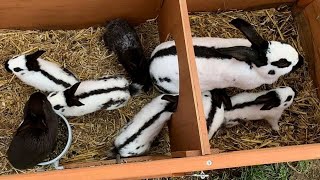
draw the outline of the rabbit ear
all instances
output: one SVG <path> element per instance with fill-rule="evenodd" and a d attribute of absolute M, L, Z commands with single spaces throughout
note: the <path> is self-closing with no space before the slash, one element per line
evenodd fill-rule
<path fill-rule="evenodd" d="M 260 57 L 258 50 L 254 49 L 250 47 L 242 46 L 233 46 L 235 47 L 224 48 L 220 48 L 216 49 L 218 52 L 224 55 L 230 56 L 240 61 L 243 61 L 249 64 L 253 63 L 254 64 L 259 67 L 267 64 L 267 61 L 262 61 L 263 59 L 264 58 Z"/>
<path fill-rule="evenodd" d="M 259 50 L 267 49 L 268 47 L 268 41 L 265 40 L 260 36 L 252 25 L 246 21 L 242 19 L 238 18 L 234 19 L 229 23 L 231 24 L 241 31 L 244 35 L 252 44 L 255 49 L 261 49 Z"/>
<path fill-rule="evenodd" d="M 26 55 L 25 59 L 26 57 L 26 65 L 29 71 L 30 70 L 34 71 L 38 71 L 40 70 L 40 66 L 37 60 L 45 51 L 43 50 L 39 50 L 31 54 L 27 55 Z"/>
<path fill-rule="evenodd" d="M 226 108 L 227 109 L 231 109 L 232 107 L 231 99 L 230 98 L 226 92 L 226 90 L 224 89 L 215 89 L 210 91 L 212 98 L 212 103 L 217 107 L 221 107 L 222 103 L 223 103 Z"/>
<path fill-rule="evenodd" d="M 268 93 L 258 97 L 258 98 L 255 99 L 255 103 L 258 104 L 263 104 L 263 105 L 260 110 L 269 110 L 275 107 L 278 107 L 281 103 L 281 101 L 278 96 L 276 92 L 275 91 L 272 91 L 268 92 Z"/>
<path fill-rule="evenodd" d="M 175 103 L 175 102 L 179 102 L 178 101 L 179 96 L 177 95 L 164 95 L 160 98 L 163 100 L 164 100 Z"/>
<path fill-rule="evenodd" d="M 37 59 L 43 54 L 47 51 L 41 50 L 39 50 L 31 54 L 27 55 L 26 56 L 27 61 L 33 61 Z"/>
<path fill-rule="evenodd" d="M 166 108 L 167 111 L 174 112 L 176 111 L 178 103 L 178 99 L 180 97 L 177 95 L 163 95 L 161 99 L 165 100 L 169 102 L 170 102 Z"/>
<path fill-rule="evenodd" d="M 81 106 L 85 104 L 81 103 L 75 95 L 75 93 L 77 90 L 81 82 L 79 82 L 75 84 L 70 88 L 64 91 L 65 99 L 66 97 L 66 102 L 68 106 Z"/>
<path fill-rule="evenodd" d="M 278 107 L 278 104 L 274 102 L 270 101 L 266 103 L 259 109 L 262 110 L 269 110 L 275 107 Z"/>

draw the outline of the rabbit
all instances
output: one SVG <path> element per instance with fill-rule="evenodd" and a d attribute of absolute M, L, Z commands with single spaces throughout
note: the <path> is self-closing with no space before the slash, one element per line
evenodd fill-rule
<path fill-rule="evenodd" d="M 225 109 L 224 120 L 226 126 L 231 127 L 235 125 L 239 124 L 238 119 L 242 119 L 246 121 L 253 120 L 259 120 L 263 119 L 267 120 L 270 125 L 271 125 L 272 129 L 278 131 L 280 128 L 278 124 L 280 118 L 284 110 L 291 105 L 296 94 L 294 90 L 290 87 L 285 87 L 283 86 L 278 88 L 267 91 L 264 91 L 256 93 L 252 93 L 244 92 L 231 97 L 232 108 Z"/>
<path fill-rule="evenodd" d="M 138 88 L 145 90 L 143 91 L 148 91 L 152 83 L 151 82 L 148 70 L 149 61 L 146 58 L 138 35 L 135 30 L 126 20 L 118 18 L 109 22 L 106 27 L 106 30 L 103 36 L 104 41 L 106 46 L 107 46 L 113 51 L 114 51 L 117 56 L 119 61 L 123 66 L 130 76 L 132 80 L 134 85 Z"/>
<path fill-rule="evenodd" d="M 55 111 L 65 116 L 80 116 L 94 112 L 102 109 L 111 110 L 117 109 L 122 107 L 126 105 L 128 101 L 137 91 L 137 89 L 129 83 L 127 79 L 121 76 L 107 76 L 94 80 L 88 80 L 76 83 L 72 86 L 64 91 L 53 92 L 48 95 L 48 99 L 52 106 Z"/>
<path fill-rule="evenodd" d="M 202 92 L 218 88 L 223 88 L 234 87 L 246 90 L 253 89 L 265 84 L 271 84 L 277 81 L 279 77 L 297 69 L 303 65 L 303 58 L 291 45 L 276 41 L 268 41 L 264 39 L 255 31 L 254 27 L 247 22 L 239 18 L 231 21 L 230 23 L 240 30 L 248 39 L 234 38 L 229 39 L 219 38 L 203 37 L 193 38 L 193 43 L 200 86 Z M 177 53 L 174 41 L 168 41 L 157 46 L 152 53 L 151 57 L 151 61 L 149 69 L 151 81 L 158 90 L 164 93 L 179 93 L 179 70 Z"/>
<path fill-rule="evenodd" d="M 178 99 L 178 95 L 164 95 L 162 94 L 155 98 L 149 103 L 142 108 L 133 118 L 128 124 L 121 129 L 114 142 L 114 148 L 112 149 L 113 155 L 119 154 L 122 157 L 138 156 L 146 153 L 149 149 L 153 141 L 160 132 L 165 124 L 171 117 L 171 116 L 175 111 L 177 107 Z"/>
<path fill-rule="evenodd" d="M 39 50 L 35 52 L 27 55 L 22 55 L 16 56 L 9 60 L 5 62 L 5 68 L 8 72 L 13 73 L 21 80 L 25 83 L 35 88 L 45 92 L 62 91 L 73 85 L 79 81 L 70 71 L 65 68 L 63 68 L 56 64 L 52 62 L 44 60 L 39 57 L 46 51 L 42 50 Z"/>
<path fill-rule="evenodd" d="M 37 93 L 32 94 L 29 99 L 26 103 L 24 109 L 24 120 L 15 133 L 13 138 L 9 146 L 7 153 L 8 159 L 12 166 L 19 169 L 24 169 L 31 168 L 35 166 L 39 163 L 46 159 L 49 154 L 53 151 L 56 144 L 57 139 L 58 121 L 58 116 L 53 110 L 50 103 L 47 99 L 45 95 L 39 92 L 35 92 Z"/>

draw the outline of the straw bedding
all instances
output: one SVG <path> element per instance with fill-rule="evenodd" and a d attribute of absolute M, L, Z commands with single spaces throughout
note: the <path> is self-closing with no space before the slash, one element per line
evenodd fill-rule
<path fill-rule="evenodd" d="M 100 27 L 79 30 L 63 31 L 26 31 L 0 30 L 0 64 L 14 55 L 41 49 L 48 51 L 43 55 L 44 59 L 56 62 L 72 71 L 82 80 L 98 78 L 103 75 L 120 74 L 126 75 L 123 68 L 118 64 L 115 54 L 105 48 L 101 38 L 105 28 Z M 307 64 L 301 70 L 280 79 L 275 85 L 260 87 L 264 89 L 284 85 L 288 85 L 297 89 L 299 93 L 293 104 L 284 114 L 280 122 L 281 129 L 279 133 L 272 131 L 268 124 L 262 121 L 242 123 L 238 126 L 230 129 L 223 128 L 216 134 L 211 142 L 212 146 L 224 150 L 237 150 L 277 146 L 312 143 L 319 142 L 318 135 L 320 131 L 319 121 L 320 117 L 319 106 L 319 101 L 316 96 L 314 87 L 308 71 Z M 67 155 L 63 158 L 62 162 L 67 163 L 107 159 L 106 158 L 115 136 L 122 126 L 149 101 L 158 94 L 155 89 L 149 92 L 133 98 L 126 107 L 112 111 L 101 111 L 80 117 L 69 119 L 73 129 L 73 143 Z M 228 38 L 233 37 L 243 37 L 239 31 L 227 23 L 233 18 L 241 17 L 254 24 L 261 35 L 269 40 L 282 40 L 291 44 L 303 53 L 292 17 L 288 8 L 284 7 L 277 9 L 273 9 L 245 12 L 238 11 L 219 13 L 199 13 L 191 14 L 190 19 L 193 36 L 207 36 Z M 8 174 L 22 172 L 12 168 L 6 159 L 5 153 L 12 136 L 21 120 L 24 104 L 35 89 L 24 84 L 11 74 L 7 73 L 4 68 L 0 66 L 0 114 L 0 174 Z M 136 27 L 139 35 L 148 58 L 152 51 L 159 42 L 156 21 L 149 21 Z M 169 152 L 169 140 L 166 128 L 155 142 L 151 154 L 161 154 Z M 230 90 L 230 94 L 234 94 L 240 90 Z M 27 171 L 28 172 L 40 170 L 39 168 Z"/>

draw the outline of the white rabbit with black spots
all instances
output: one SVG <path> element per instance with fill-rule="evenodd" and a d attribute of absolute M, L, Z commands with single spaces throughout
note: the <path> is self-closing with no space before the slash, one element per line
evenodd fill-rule
<path fill-rule="evenodd" d="M 256 93 L 250 93 L 246 92 L 238 94 L 232 97 L 231 98 L 232 107 L 225 110 L 224 116 L 225 120 L 225 124 L 230 127 L 238 124 L 239 119 L 247 121 L 252 120 L 259 120 L 263 119 L 267 120 L 273 129 L 278 131 L 280 129 L 278 123 L 284 110 L 289 107 L 292 103 L 295 96 L 295 91 L 290 87 L 281 87 L 267 91 L 264 91 Z"/>
<path fill-rule="evenodd" d="M 241 19 L 235 19 L 230 22 L 243 33 L 247 39 L 235 38 L 227 39 L 219 38 L 203 37 L 193 38 L 193 43 L 200 86 L 202 92 L 218 88 L 222 88 L 235 87 L 247 90 L 256 88 L 264 84 L 271 84 L 277 81 L 279 77 L 285 75 L 303 65 L 303 57 L 299 55 L 295 48 L 288 44 L 276 41 L 269 41 L 265 40 L 255 31 L 254 27 L 247 22 Z M 151 56 L 151 63 L 149 69 L 151 79 L 156 88 L 163 93 L 179 93 L 179 76 L 178 57 L 174 41 L 169 41 L 160 44 L 156 47 Z"/>
<path fill-rule="evenodd" d="M 137 91 L 129 82 L 127 79 L 121 76 L 108 76 L 95 80 L 88 80 L 77 83 L 68 89 L 64 91 L 53 92 L 48 95 L 48 99 L 52 105 L 54 110 L 59 113 L 65 116 L 80 116 L 94 112 L 102 109 L 111 110 L 120 108 L 126 105 L 128 101 Z"/>
<path fill-rule="evenodd" d="M 21 80 L 25 83 L 33 87 L 42 91 L 50 92 L 55 91 L 62 91 L 68 88 L 78 82 L 78 80 L 70 71 L 65 68 L 60 67 L 58 64 L 39 58 L 46 51 L 39 50 L 31 54 L 17 56 L 5 62 L 5 68 L 8 72 L 13 73 Z"/>
<path fill-rule="evenodd" d="M 118 155 L 122 157 L 138 156 L 144 154 L 149 150 L 151 145 L 153 141 L 160 132 L 165 124 L 171 117 L 171 116 L 177 107 L 178 100 L 178 96 L 174 95 L 160 95 L 152 100 L 152 101 L 143 107 L 133 118 L 126 126 L 122 128 L 116 138 L 114 143 L 113 156 Z"/>

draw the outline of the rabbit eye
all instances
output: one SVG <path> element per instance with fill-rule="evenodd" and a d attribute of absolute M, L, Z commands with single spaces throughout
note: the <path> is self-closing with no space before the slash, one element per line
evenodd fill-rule
<path fill-rule="evenodd" d="M 58 92 L 54 92 L 56 93 L 52 93 L 49 97 L 51 97 L 55 96 Z"/>
<path fill-rule="evenodd" d="M 286 59 L 285 58 L 281 58 L 279 61 L 273 62 L 270 64 L 279 68 L 285 68 L 290 66 L 291 64 L 291 62 L 290 62 Z"/>
<path fill-rule="evenodd" d="M 18 67 L 13 69 L 15 72 L 19 72 L 24 70 Z"/>
<path fill-rule="evenodd" d="M 286 102 L 291 101 L 292 97 L 290 94 L 290 97 L 289 95 L 285 101 Z"/>
<path fill-rule="evenodd" d="M 273 70 L 271 70 L 267 73 L 270 75 L 275 75 L 275 71 Z"/>
<path fill-rule="evenodd" d="M 55 105 L 53 108 L 56 110 L 58 110 L 64 107 L 60 105 Z"/>

